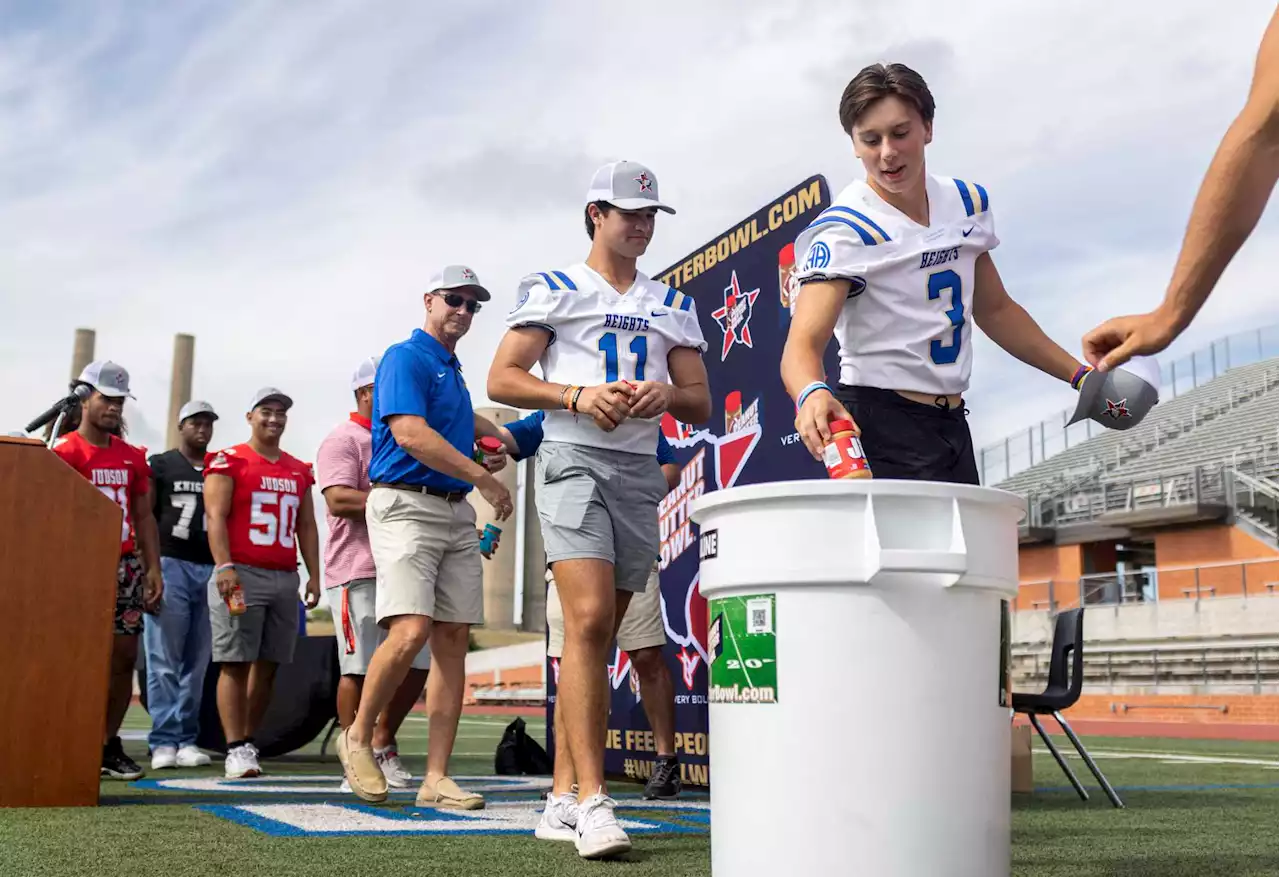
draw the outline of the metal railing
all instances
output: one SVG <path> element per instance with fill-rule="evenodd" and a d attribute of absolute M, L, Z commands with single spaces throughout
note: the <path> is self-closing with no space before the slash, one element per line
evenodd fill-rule
<path fill-rule="evenodd" d="M 1185 566 L 1149 567 L 1083 575 L 1075 579 L 1048 579 L 1021 582 L 1015 604 L 1017 610 L 1044 610 L 1055 612 L 1080 606 L 1098 607 L 1183 599 L 1199 601 L 1222 597 L 1262 597 L 1276 595 L 1280 586 L 1280 558 L 1263 559 Z"/>
<path fill-rule="evenodd" d="M 1143 688 L 1155 693 L 1163 688 L 1231 690 L 1259 694 L 1275 689 L 1280 682 L 1280 643 L 1273 639 L 1127 646 L 1085 643 L 1082 673 L 1084 686 L 1090 689 Z M 1032 685 L 1047 680 L 1050 652 L 1047 646 L 1015 647 L 1012 653 L 1012 674 L 1019 685 Z M 1226 712 L 1222 705 L 1149 705 L 1154 709 L 1215 709 Z M 1119 703 L 1112 705 L 1112 711 L 1126 712 L 1139 706 Z"/>
<path fill-rule="evenodd" d="M 983 485 L 997 483 L 1104 432 L 1103 428 L 1089 420 L 1067 426 L 1072 410 L 1067 409 L 1059 414 L 980 449 L 978 453 L 978 467 Z M 1165 401 L 1186 393 L 1224 374 L 1230 369 L 1255 363 L 1280 354 L 1280 325 L 1229 335 L 1194 353 L 1161 365 L 1161 399 Z"/>

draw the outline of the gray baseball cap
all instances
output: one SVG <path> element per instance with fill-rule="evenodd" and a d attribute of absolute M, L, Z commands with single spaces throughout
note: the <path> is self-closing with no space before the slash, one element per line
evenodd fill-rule
<path fill-rule="evenodd" d="M 1079 390 L 1077 405 L 1068 425 L 1087 419 L 1091 419 L 1108 429 L 1125 430 L 1136 427 L 1159 400 L 1160 370 L 1154 359 L 1147 357 L 1135 357 L 1123 365 L 1104 373 L 1093 371 L 1086 376 Z"/>
<path fill-rule="evenodd" d="M 181 407 L 179 414 L 178 421 L 180 424 L 189 418 L 199 415 L 208 415 L 211 419 L 216 421 L 219 418 L 211 404 L 205 401 L 197 400 L 191 400 Z"/>
<path fill-rule="evenodd" d="M 252 411 L 265 402 L 269 400 L 275 400 L 280 402 L 286 410 L 290 409 L 293 405 L 293 399 L 278 388 L 270 387 L 264 387 L 255 392 L 248 411 Z"/>
<path fill-rule="evenodd" d="M 475 272 L 467 266 L 461 265 L 446 265 L 443 270 L 432 276 L 428 283 L 427 289 L 428 293 L 451 289 L 468 288 L 473 290 L 478 301 L 486 302 L 491 299 L 490 293 L 481 285 Z"/>
<path fill-rule="evenodd" d="M 637 210 L 654 207 L 670 214 L 677 213 L 674 209 L 660 201 L 658 191 L 658 181 L 652 171 L 637 162 L 622 160 L 604 165 L 596 171 L 586 198 L 587 205 L 602 200 L 623 210 Z"/>
<path fill-rule="evenodd" d="M 85 366 L 77 381 L 87 384 L 104 396 L 115 398 L 136 398 L 129 391 L 129 374 L 125 368 L 111 361 L 94 361 Z"/>

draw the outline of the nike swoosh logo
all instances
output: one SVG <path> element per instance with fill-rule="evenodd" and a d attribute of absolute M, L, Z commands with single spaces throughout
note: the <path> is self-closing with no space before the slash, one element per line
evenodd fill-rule
<path fill-rule="evenodd" d="M 972 226 L 967 230 L 961 233 L 964 237 L 968 237 L 972 232 L 976 226 Z"/>
<path fill-rule="evenodd" d="M 665 311 L 651 311 L 651 317 L 657 318 L 660 317 L 667 316 L 669 312 Z"/>
<path fill-rule="evenodd" d="M 440 372 L 437 376 L 438 380 L 439 378 L 443 378 L 446 376 L 447 372 Z"/>

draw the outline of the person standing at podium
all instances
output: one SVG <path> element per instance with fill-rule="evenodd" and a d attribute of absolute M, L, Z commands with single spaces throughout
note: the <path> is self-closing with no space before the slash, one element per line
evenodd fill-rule
<path fill-rule="evenodd" d="M 161 566 L 166 588 L 164 611 L 145 619 L 144 644 L 146 652 L 148 708 L 153 723 L 149 736 L 152 770 L 206 766 L 211 759 L 196 746 L 205 676 L 210 659 L 211 639 L 207 587 L 214 570 L 206 529 L 203 493 L 204 461 L 218 415 L 207 401 L 188 401 L 179 412 L 179 446 L 149 459 L 154 482 L 154 514 L 159 526 Z"/>
<path fill-rule="evenodd" d="M 928 173 L 924 151 L 933 138 L 935 101 L 921 74 L 902 64 L 873 64 L 861 70 L 846 87 L 839 102 L 839 120 L 866 175 L 848 185 L 796 239 L 799 291 L 781 362 L 781 377 L 797 408 L 795 427 L 814 459 L 821 461 L 833 419 L 853 420 L 874 477 L 975 484 L 980 483 L 963 397 L 969 385 L 972 357 L 971 331 L 974 323 L 1005 352 L 1078 390 L 1091 371 L 1049 338 L 1033 318 L 1008 295 L 990 252 L 999 244 L 993 219 L 995 200 L 980 184 Z M 833 332 L 839 345 L 840 374 L 837 388 L 827 385 L 822 359 Z"/>
<path fill-rule="evenodd" d="M 252 429 L 250 441 L 206 456 L 204 495 L 210 548 L 216 568 L 208 587 L 213 646 L 212 659 L 221 665 L 217 691 L 217 704 L 228 748 L 223 771 L 228 778 L 255 777 L 262 773 L 253 737 L 269 705 L 278 664 L 292 661 L 298 635 L 298 549 L 308 570 L 305 604 L 309 610 L 319 602 L 318 535 L 310 489 L 314 481 L 311 466 L 284 452 L 279 445 L 293 400 L 277 388 L 266 387 L 254 394 L 246 418 Z M 245 611 L 232 616 L 227 600 L 238 590 L 244 599 Z"/>
<path fill-rule="evenodd" d="M 79 427 L 56 441 L 51 450 L 122 508 L 120 559 L 118 563 L 113 645 L 101 775 L 113 779 L 134 780 L 144 775 L 143 769 L 124 752 L 118 732 L 131 701 L 139 635 L 144 631 L 143 614 L 159 610 L 163 589 L 157 527 L 152 511 L 151 474 L 144 452 L 117 437 L 125 398 L 134 398 L 129 391 L 129 374 L 122 366 L 110 361 L 95 361 L 86 366 L 76 381 L 93 387 L 93 393 L 82 403 Z"/>

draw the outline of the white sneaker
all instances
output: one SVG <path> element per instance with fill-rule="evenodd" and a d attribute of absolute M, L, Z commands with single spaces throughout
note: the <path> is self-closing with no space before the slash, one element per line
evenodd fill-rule
<path fill-rule="evenodd" d="M 339 793 L 349 794 L 353 792 L 349 782 L 344 773 L 344 776 L 338 790 Z"/>
<path fill-rule="evenodd" d="M 405 770 L 396 749 L 389 747 L 383 750 L 374 749 L 374 756 L 386 779 L 389 787 L 398 788 L 408 788 L 412 786 L 413 777 L 411 773 Z"/>
<path fill-rule="evenodd" d="M 228 751 L 224 764 L 225 776 L 229 778 L 239 778 L 256 777 L 260 775 L 260 769 L 257 762 L 256 753 L 249 744 L 244 744 Z"/>
<path fill-rule="evenodd" d="M 262 776 L 265 772 L 261 767 L 259 760 L 259 751 L 251 742 L 243 745 L 248 750 L 248 754 L 251 764 L 251 769 L 254 771 L 253 776 Z"/>
<path fill-rule="evenodd" d="M 578 836 L 576 828 L 578 820 L 578 804 L 576 794 L 557 795 L 551 792 L 548 797 L 540 820 L 535 830 L 535 835 L 538 839 L 547 840 L 576 842 Z"/>
<path fill-rule="evenodd" d="M 186 768 L 208 766 L 211 762 L 210 756 L 205 753 L 195 746 L 188 744 L 178 749 L 176 756 L 177 766 Z"/>
<path fill-rule="evenodd" d="M 578 806 L 576 847 L 580 857 L 590 859 L 601 858 L 626 852 L 631 849 L 632 843 L 618 823 L 614 813 L 616 801 L 600 792 L 591 796 Z"/>
<path fill-rule="evenodd" d="M 178 765 L 177 754 L 177 748 L 173 746 L 161 745 L 152 750 L 151 767 L 154 770 L 170 768 L 176 768 Z"/>

